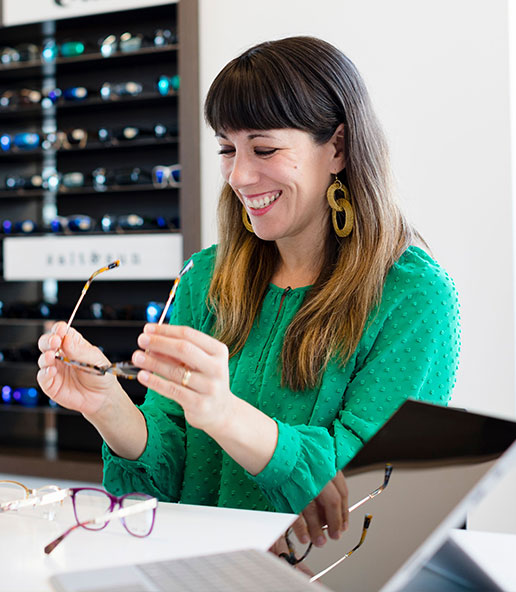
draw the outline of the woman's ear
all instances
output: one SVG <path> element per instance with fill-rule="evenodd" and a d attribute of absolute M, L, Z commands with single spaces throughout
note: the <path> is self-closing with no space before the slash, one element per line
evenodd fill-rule
<path fill-rule="evenodd" d="M 345 124 L 341 123 L 336 129 L 330 141 L 330 145 L 332 146 L 333 167 L 336 174 L 346 167 L 345 139 Z"/>

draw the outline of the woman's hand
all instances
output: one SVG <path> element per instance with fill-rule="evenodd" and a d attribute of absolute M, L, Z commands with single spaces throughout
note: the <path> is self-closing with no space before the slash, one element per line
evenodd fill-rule
<path fill-rule="evenodd" d="M 226 346 L 214 338 L 192 328 L 183 326 L 147 324 L 138 339 L 138 344 L 144 351 L 136 351 L 132 358 L 133 363 L 143 370 L 138 375 L 139 382 L 164 396 L 174 400 L 183 408 L 186 420 L 193 426 L 212 434 L 222 432 L 225 423 L 232 413 L 232 406 L 235 398 L 229 388 L 228 350 Z"/>
<path fill-rule="evenodd" d="M 342 472 L 338 471 L 335 477 L 324 487 L 316 498 L 307 505 L 293 525 L 293 529 L 299 541 L 305 544 L 310 542 L 319 547 L 324 545 L 327 540 L 322 526 L 328 525 L 328 535 L 333 539 L 339 539 L 341 535 L 348 527 L 349 514 L 348 491 L 347 485 Z"/>
<path fill-rule="evenodd" d="M 38 362 L 39 370 L 37 376 L 37 380 L 44 393 L 61 406 L 78 411 L 86 415 L 94 415 L 104 404 L 108 395 L 118 383 L 112 375 L 99 376 L 87 373 L 64 363 L 54 357 L 59 350 L 69 359 L 99 365 L 106 365 L 110 362 L 99 349 L 88 342 L 75 329 L 70 328 L 66 334 L 66 323 L 58 322 L 52 328 L 50 332 L 42 335 L 38 341 L 38 346 L 41 352 Z"/>

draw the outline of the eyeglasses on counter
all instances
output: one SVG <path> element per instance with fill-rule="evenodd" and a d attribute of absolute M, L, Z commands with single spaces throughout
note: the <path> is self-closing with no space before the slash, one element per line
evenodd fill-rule
<path fill-rule="evenodd" d="M 14 513 L 28 509 L 35 510 L 37 515 L 53 521 L 57 512 L 67 498 L 71 499 L 75 523 L 43 548 L 46 554 L 50 553 L 68 536 L 79 527 L 93 532 L 103 530 L 111 520 L 119 518 L 124 528 L 130 535 L 141 538 L 149 536 L 154 526 L 158 501 L 155 497 L 139 492 L 132 492 L 120 496 L 116 496 L 102 489 L 93 487 L 83 487 L 61 488 L 55 485 L 48 485 L 34 490 L 20 482 L 12 480 L 0 480 L 0 513 Z"/>

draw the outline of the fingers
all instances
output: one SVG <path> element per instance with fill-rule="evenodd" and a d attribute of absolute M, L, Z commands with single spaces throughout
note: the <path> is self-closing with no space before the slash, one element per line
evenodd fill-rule
<path fill-rule="evenodd" d="M 66 329 L 66 323 L 62 322 L 58 322 L 52 326 L 51 331 L 42 335 L 41 336 L 38 341 L 38 347 L 42 353 L 49 350 L 57 351 L 61 345 L 62 339 L 65 333 Z"/>
<path fill-rule="evenodd" d="M 183 326 L 147 324 L 144 328 L 144 334 L 150 336 L 155 335 L 187 342 L 198 348 L 210 356 L 228 356 L 228 351 L 226 346 L 214 338 L 206 334 L 189 327 Z"/>
<path fill-rule="evenodd" d="M 298 540 L 303 544 L 308 544 L 310 541 L 310 536 L 308 530 L 307 524 L 302 514 L 301 514 L 295 522 L 293 523 L 292 528 Z"/>
<path fill-rule="evenodd" d="M 140 368 L 144 368 L 146 371 L 154 373 L 164 378 L 177 384 L 199 393 L 210 391 L 210 385 L 208 380 L 200 373 L 182 364 L 171 364 L 170 359 L 161 355 L 152 354 L 138 350 L 133 354 L 132 359 L 133 364 Z"/>
<path fill-rule="evenodd" d="M 338 471 L 333 481 L 341 497 L 341 508 L 343 520 L 342 519 L 343 525 L 342 530 L 347 530 L 349 523 L 349 493 L 346 481 L 342 471 Z"/>
<path fill-rule="evenodd" d="M 325 523 L 324 519 L 322 520 L 319 512 L 318 505 L 314 499 L 303 511 L 302 514 L 305 521 L 310 539 L 315 546 L 322 547 L 326 542 L 326 538 L 323 532 L 323 527 Z"/>
<path fill-rule="evenodd" d="M 338 539 L 341 533 L 344 529 L 344 513 L 342 509 L 342 495 L 338 488 L 334 478 L 328 483 L 317 497 L 316 502 L 319 508 L 321 516 L 328 526 L 328 533 L 332 539 Z M 339 480 L 338 486 L 342 488 L 342 481 Z M 339 472 L 336 477 L 340 474 Z"/>

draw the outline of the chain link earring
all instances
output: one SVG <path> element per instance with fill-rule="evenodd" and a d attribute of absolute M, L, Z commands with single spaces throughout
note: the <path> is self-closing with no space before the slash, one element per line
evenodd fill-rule
<path fill-rule="evenodd" d="M 329 205 L 332 211 L 332 222 L 335 233 L 340 237 L 346 237 L 351 233 L 354 223 L 354 211 L 351 204 L 349 191 L 336 176 L 334 182 L 328 187 L 326 196 Z M 344 212 L 345 216 L 345 222 L 343 227 L 339 227 L 337 216 L 337 212 Z M 335 199 L 335 195 L 338 190 L 345 196 L 342 198 Z"/>

